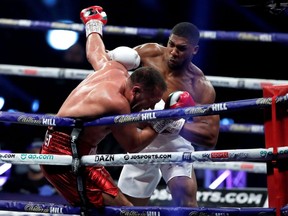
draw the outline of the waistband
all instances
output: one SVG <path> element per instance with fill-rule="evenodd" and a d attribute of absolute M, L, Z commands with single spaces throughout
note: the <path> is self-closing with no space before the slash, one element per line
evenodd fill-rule
<path fill-rule="evenodd" d="M 59 132 L 64 133 L 68 135 L 71 135 L 73 128 L 74 127 L 69 127 L 53 126 L 49 126 L 48 129 L 50 132 Z"/>

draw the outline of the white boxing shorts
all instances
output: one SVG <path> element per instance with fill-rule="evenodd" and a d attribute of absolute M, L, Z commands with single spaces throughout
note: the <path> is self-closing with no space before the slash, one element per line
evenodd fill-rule
<path fill-rule="evenodd" d="M 182 164 L 149 164 L 129 165 L 131 164 L 124 165 L 118 181 L 118 186 L 123 193 L 133 197 L 140 198 L 147 198 L 151 196 L 156 188 L 162 176 L 166 183 L 174 177 L 181 176 L 186 176 L 191 178 L 192 174 L 192 163 L 184 163 Z M 189 141 L 178 135 L 163 135 L 159 134 L 155 140 L 151 144 L 141 151 L 141 153 L 150 152 L 181 152 L 194 151 L 194 148 Z"/>
<path fill-rule="evenodd" d="M 118 181 L 118 186 L 123 193 L 133 197 L 140 198 L 146 198 L 151 197 L 158 184 L 162 176 L 166 183 L 174 177 L 181 176 L 186 176 L 191 178 L 192 174 L 192 163 L 185 163 L 181 164 L 143 164 L 129 165 L 131 164 L 124 165 Z M 185 139 L 179 135 L 167 134 L 163 135 L 159 134 L 153 142 L 139 153 L 151 152 L 155 152 L 159 153 L 164 152 L 188 152 L 194 151 L 194 148 L 189 141 Z M 155 105 L 154 110 L 162 110 L 166 103 L 162 100 Z"/>

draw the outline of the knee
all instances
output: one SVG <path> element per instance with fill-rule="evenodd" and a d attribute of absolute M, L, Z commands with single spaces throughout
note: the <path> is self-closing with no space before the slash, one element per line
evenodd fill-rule
<path fill-rule="evenodd" d="M 170 190 L 174 204 L 178 206 L 187 207 L 198 207 L 197 200 L 197 183 L 192 179 L 188 177 L 175 177 L 168 182 L 168 186 Z"/>

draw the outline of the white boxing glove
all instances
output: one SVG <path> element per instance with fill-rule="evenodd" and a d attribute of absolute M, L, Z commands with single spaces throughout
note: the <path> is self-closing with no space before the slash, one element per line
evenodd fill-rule
<path fill-rule="evenodd" d="M 121 46 L 107 52 L 111 60 L 114 60 L 120 63 L 125 66 L 127 70 L 131 70 L 137 68 L 140 64 L 140 57 L 137 52 L 133 49 L 125 46 Z"/>
<path fill-rule="evenodd" d="M 185 123 L 185 119 L 181 118 L 182 119 L 176 120 L 167 125 L 164 132 L 165 134 L 165 132 L 169 134 L 178 135 L 183 127 Z"/>
<path fill-rule="evenodd" d="M 163 99 L 162 99 L 157 103 L 155 104 L 154 109 L 155 110 L 163 110 L 165 106 L 165 103 Z"/>
<path fill-rule="evenodd" d="M 171 119 L 163 119 L 161 120 L 160 120 L 149 122 L 156 133 L 161 133 L 174 121 Z"/>
<path fill-rule="evenodd" d="M 174 120 L 170 119 L 166 119 L 150 122 L 150 123 L 152 127 L 157 133 L 168 134 L 178 135 L 183 127 L 185 123 L 185 119 L 181 118 L 182 119 Z"/>

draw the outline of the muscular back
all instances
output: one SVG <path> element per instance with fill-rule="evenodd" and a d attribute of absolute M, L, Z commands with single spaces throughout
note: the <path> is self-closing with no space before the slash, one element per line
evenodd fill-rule
<path fill-rule="evenodd" d="M 195 65 L 191 62 L 184 67 L 178 70 L 171 70 L 167 64 L 169 52 L 168 48 L 167 48 L 156 43 L 150 43 L 142 45 L 135 47 L 135 48 L 141 57 L 141 64 L 144 66 L 150 66 L 155 68 L 161 72 L 168 86 L 168 91 L 164 94 L 163 99 L 165 100 L 171 92 L 179 90 L 187 91 L 191 94 L 194 99 L 196 103 L 202 104 L 213 103 L 215 100 L 215 92 L 213 87 L 210 82 L 206 78 L 201 70 Z M 205 92 L 205 94 L 202 93 Z"/>
<path fill-rule="evenodd" d="M 88 75 L 70 94 L 66 100 L 63 104 L 58 113 L 59 116 L 66 116 L 94 118 L 110 112 L 118 112 L 119 107 L 119 103 L 124 99 L 122 95 L 120 90 L 125 83 L 128 76 L 127 72 L 122 65 L 116 62 L 106 62 L 107 66 L 102 69 Z M 118 68 L 114 66 L 119 64 Z M 117 103 L 114 101 L 117 100 Z M 110 104 L 110 106 L 106 105 Z"/>
<path fill-rule="evenodd" d="M 130 111 L 130 106 L 125 97 L 124 99 L 122 88 L 124 88 L 128 75 L 127 70 L 120 64 L 113 61 L 108 61 L 104 67 L 96 72 L 90 74 L 72 91 L 63 104 L 57 114 L 59 116 L 66 117 L 95 119 L 104 115 L 114 114 L 129 113 Z M 81 141 L 91 146 L 96 146 L 110 131 L 109 127 L 101 126 L 97 126 L 93 127 L 85 127 Z"/>

